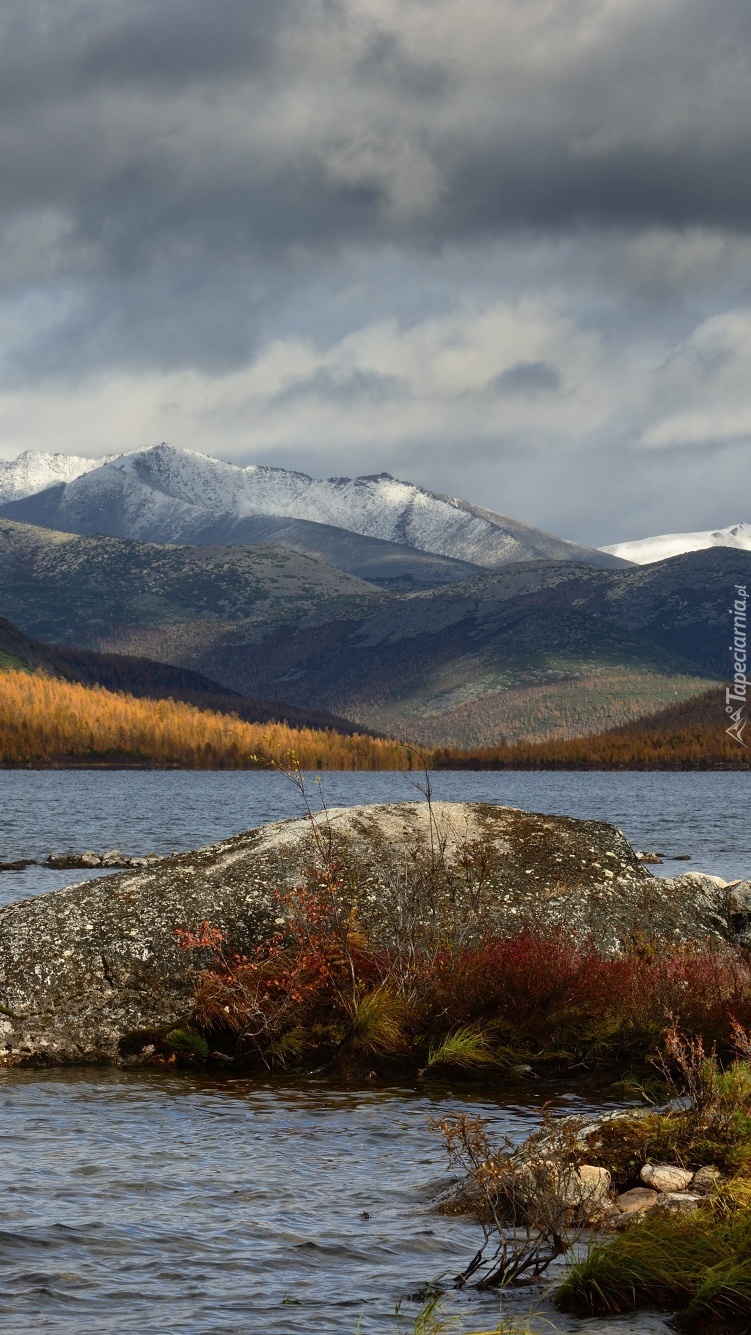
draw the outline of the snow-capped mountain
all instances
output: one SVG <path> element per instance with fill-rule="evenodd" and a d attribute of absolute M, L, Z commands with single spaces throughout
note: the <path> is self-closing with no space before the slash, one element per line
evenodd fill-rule
<path fill-rule="evenodd" d="M 113 455 L 93 459 L 59 453 L 50 453 L 27 450 L 11 461 L 0 461 L 0 503 L 11 501 L 38 493 L 60 482 L 66 483 L 117 458 Z"/>
<path fill-rule="evenodd" d="M 666 534 L 638 540 L 624 542 L 603 548 L 603 552 L 620 557 L 636 564 L 649 564 L 691 551 L 704 550 L 715 547 L 729 547 L 749 551 L 751 547 L 751 524 L 742 522 L 719 530 L 688 533 Z"/>
<path fill-rule="evenodd" d="M 286 545 L 326 556 L 323 527 L 392 545 L 486 568 L 531 559 L 577 560 L 600 566 L 622 565 L 618 557 L 573 543 L 462 500 L 438 494 L 384 474 L 354 478 L 314 479 L 302 473 L 254 465 L 243 468 L 164 444 L 124 454 L 43 491 L 39 488 L 0 507 L 3 516 L 79 533 L 99 533 L 157 542 L 269 542 L 269 519 L 286 520 Z M 310 525 L 323 526 L 318 537 L 324 552 L 314 551 Z M 300 527 L 291 529 L 288 521 L 298 521 Z"/>

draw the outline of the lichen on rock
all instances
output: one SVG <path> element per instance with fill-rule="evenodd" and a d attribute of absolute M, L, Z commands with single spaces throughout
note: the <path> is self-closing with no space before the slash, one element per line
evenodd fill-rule
<path fill-rule="evenodd" d="M 278 822 L 149 866 L 89 880 L 0 909 L 0 1063 L 134 1061 L 153 1044 L 149 1034 L 173 1031 L 190 1018 L 195 975 L 209 964 L 209 952 L 181 950 L 177 932 L 208 922 L 223 933 L 228 949 L 248 952 L 279 928 L 277 890 L 294 887 L 314 869 L 323 843 L 336 863 L 343 885 L 374 940 L 399 931 L 399 895 L 439 857 L 446 870 L 444 894 L 433 907 L 434 912 L 458 915 L 469 933 L 489 927 L 501 932 L 564 927 L 573 939 L 595 939 L 601 951 L 613 953 L 645 933 L 666 943 L 707 936 L 732 936 L 727 891 L 682 877 L 674 881 L 654 879 L 614 824 L 532 813 L 490 804 L 411 802 L 332 809 L 307 818 Z M 132 1035 L 144 1035 L 141 1050 Z"/>

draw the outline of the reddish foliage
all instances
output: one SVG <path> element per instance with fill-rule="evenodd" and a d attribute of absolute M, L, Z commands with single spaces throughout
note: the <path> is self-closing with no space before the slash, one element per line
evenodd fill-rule
<path fill-rule="evenodd" d="M 204 921 L 196 931 L 180 930 L 177 936 L 185 949 L 210 949 L 213 965 L 200 976 L 195 1010 L 204 1027 L 229 1030 L 260 1053 L 296 1026 L 330 1025 L 344 1034 L 360 998 L 382 987 L 402 998 L 416 1052 L 457 1026 L 481 1024 L 508 1046 L 527 1053 L 559 1050 L 585 1055 L 630 1051 L 641 1058 L 649 1053 L 672 1022 L 726 1048 L 732 1041 L 733 1022 L 751 1027 L 751 963 L 745 952 L 717 943 L 685 946 L 663 953 L 637 943 L 630 955 L 614 957 L 599 955 L 594 942 L 577 945 L 562 932 L 544 934 L 524 930 L 514 937 L 488 934 L 475 945 L 426 949 L 415 954 L 408 974 L 399 971 L 397 953 L 376 950 L 360 932 L 333 876 L 278 895 L 278 930 L 248 955 L 228 955 L 223 933 Z"/>
<path fill-rule="evenodd" d="M 733 1016 L 745 1025 L 751 1023 L 751 966 L 745 954 L 717 943 L 680 947 L 666 954 L 602 957 L 593 944 L 582 946 L 567 940 L 563 932 L 546 936 L 525 932 L 516 937 L 487 937 L 477 947 L 436 957 L 427 1001 L 430 1008 L 444 1012 L 450 1023 L 490 1022 L 515 1039 L 546 1045 L 567 1042 L 600 1028 L 623 1041 L 662 1032 L 670 1016 L 688 1030 L 702 1033 L 710 1041 L 728 1042 Z"/>

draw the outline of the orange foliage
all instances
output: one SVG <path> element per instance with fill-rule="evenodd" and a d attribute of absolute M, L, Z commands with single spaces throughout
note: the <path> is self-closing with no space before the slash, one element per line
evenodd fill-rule
<path fill-rule="evenodd" d="M 657 713 L 603 733 L 570 739 L 550 739 L 546 741 L 495 745 L 468 751 L 446 748 L 433 751 L 431 761 L 433 768 L 465 769 L 588 769 L 615 770 L 748 769 L 751 765 L 751 747 L 740 744 L 726 733 L 725 697 L 723 688 L 715 688 L 693 699 L 672 705 Z"/>
<path fill-rule="evenodd" d="M 280 723 L 250 724 L 232 715 L 201 710 L 181 702 L 145 699 L 20 671 L 0 672 L 0 766 L 47 766 L 90 763 L 131 764 L 158 767 L 245 769 L 272 765 L 276 759 L 293 753 L 302 769 L 379 770 L 402 770 L 410 767 L 410 755 L 401 743 L 356 734 L 346 736 L 330 730 L 294 729 Z"/>

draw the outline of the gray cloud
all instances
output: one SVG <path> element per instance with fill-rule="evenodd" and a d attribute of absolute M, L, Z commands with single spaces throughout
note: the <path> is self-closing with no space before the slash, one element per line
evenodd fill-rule
<path fill-rule="evenodd" d="M 556 367 L 545 361 L 523 361 L 515 363 L 490 381 L 487 388 L 490 392 L 501 394 L 519 394 L 532 396 L 557 392 L 561 387 L 561 377 Z"/>
<path fill-rule="evenodd" d="M 747 378 L 751 202 L 751 11 L 743 0 L 708 6 L 701 0 L 401 0 L 168 0 L 8 0 L 0 24 L 0 454 L 29 445 L 96 451 L 162 436 L 227 457 L 260 458 L 331 473 L 389 469 L 592 541 L 635 536 L 634 528 L 726 524 L 716 457 L 733 461 L 736 497 L 751 481 Z M 668 476 L 667 458 L 688 453 L 693 462 Z"/>

